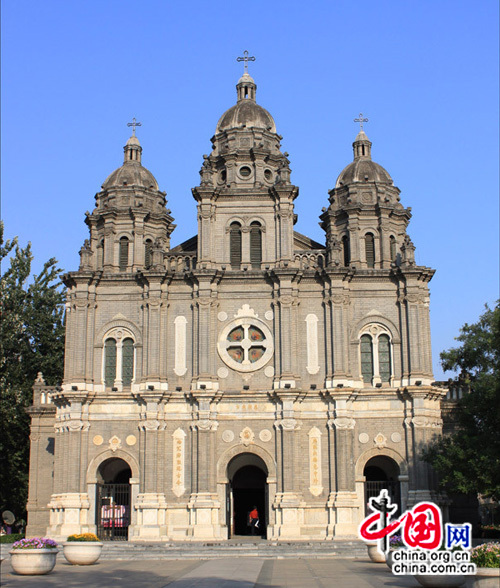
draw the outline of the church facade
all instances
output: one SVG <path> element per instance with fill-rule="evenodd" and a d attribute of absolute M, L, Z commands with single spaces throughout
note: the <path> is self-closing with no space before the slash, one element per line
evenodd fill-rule
<path fill-rule="evenodd" d="M 363 130 L 355 137 L 353 161 L 340 173 L 319 218 L 326 237 L 323 245 L 295 231 L 297 187 L 291 183 L 288 153 L 283 153 L 273 117 L 256 102 L 256 83 L 246 72 L 237 84 L 237 102 L 219 118 L 210 155 L 204 157 L 199 184 L 192 192 L 197 203 L 198 235 L 173 248 L 169 243 L 175 224 L 155 177 L 142 164 L 142 148 L 134 132 L 124 148 L 124 163 L 105 180 L 92 213 L 85 215 L 90 235 L 82 246 L 80 268 L 64 277 L 68 289 L 64 380 L 58 388 L 46 387 L 41 374 L 35 383 L 32 417 L 28 533 L 63 538 L 74 532 L 97 532 L 102 539 L 148 541 L 224 539 L 249 532 L 248 512 L 257 506 L 262 536 L 272 539 L 311 540 L 354 536 L 365 513 L 367 498 L 385 487 L 402 510 L 426 498 L 441 503 L 434 474 L 419 457 L 422 447 L 442 429 L 441 402 L 444 392 L 433 384 L 428 284 L 435 270 L 417 265 L 407 229 L 411 215 L 387 171 L 371 159 L 371 143 Z"/>

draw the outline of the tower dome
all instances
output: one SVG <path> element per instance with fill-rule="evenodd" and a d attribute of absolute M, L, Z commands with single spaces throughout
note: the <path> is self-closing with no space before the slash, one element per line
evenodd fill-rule
<path fill-rule="evenodd" d="M 147 189 L 158 190 L 158 184 L 152 173 L 141 164 L 141 160 L 142 148 L 137 137 L 134 135 L 129 138 L 124 148 L 124 162 L 122 166 L 111 173 L 107 178 L 102 185 L 102 190 L 108 190 L 111 188 L 122 188 L 125 186 L 134 186 Z"/>
<path fill-rule="evenodd" d="M 344 168 L 337 179 L 335 187 L 338 188 L 344 185 L 361 182 L 374 182 L 393 185 L 393 180 L 387 171 L 380 165 L 371 160 L 371 148 L 372 144 L 362 129 L 358 134 L 353 144 L 354 157 L 354 161 Z"/>
<path fill-rule="evenodd" d="M 252 77 L 246 72 L 239 80 L 236 87 L 237 91 L 237 104 L 226 111 L 219 120 L 216 129 L 216 134 L 231 129 L 243 127 L 264 129 L 272 133 L 276 133 L 276 127 L 273 119 L 269 112 L 256 103 L 256 91 L 257 87 Z"/>

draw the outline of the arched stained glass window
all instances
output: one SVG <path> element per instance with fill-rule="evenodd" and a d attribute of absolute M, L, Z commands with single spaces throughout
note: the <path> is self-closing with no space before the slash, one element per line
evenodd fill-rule
<path fill-rule="evenodd" d="M 116 359 L 117 355 L 116 340 L 112 338 L 108 338 L 105 342 L 104 353 L 104 358 L 105 364 L 104 375 L 105 383 L 106 387 L 113 387 L 116 377 Z"/>
<path fill-rule="evenodd" d="M 367 233 L 365 236 L 365 242 L 366 260 L 368 268 L 375 268 L 375 248 L 374 237 L 372 233 Z"/>
<path fill-rule="evenodd" d="M 262 234 L 261 227 L 260 223 L 256 222 L 252 222 L 250 226 L 250 260 L 253 268 L 260 268 L 262 260 Z"/>
<path fill-rule="evenodd" d="M 134 344 L 132 338 L 127 338 L 123 340 L 122 349 L 122 381 L 124 386 L 130 386 L 133 378 L 134 373 Z"/>
<path fill-rule="evenodd" d="M 379 372 L 382 382 L 389 382 L 391 375 L 391 366 L 390 343 L 390 338 L 386 335 L 380 335 L 378 339 Z"/>
<path fill-rule="evenodd" d="M 241 262 L 242 256 L 242 249 L 241 224 L 235 222 L 230 225 L 230 264 L 233 269 L 240 269 Z"/>
<path fill-rule="evenodd" d="M 361 371 L 364 383 L 371 383 L 373 376 L 373 347 L 372 340 L 371 336 L 367 335 L 362 335 L 360 342 L 361 350 Z"/>
<path fill-rule="evenodd" d="M 123 272 L 127 270 L 128 265 L 129 249 L 129 241 L 127 237 L 122 237 L 119 242 L 119 270 Z"/>

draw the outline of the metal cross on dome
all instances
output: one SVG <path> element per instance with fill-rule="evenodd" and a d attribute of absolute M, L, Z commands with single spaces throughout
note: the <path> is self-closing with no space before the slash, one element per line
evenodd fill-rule
<path fill-rule="evenodd" d="M 359 118 L 355 118 L 354 121 L 360 123 L 360 131 L 363 131 L 363 124 L 364 122 L 368 122 L 370 120 L 367 118 L 363 118 L 363 114 L 361 112 L 359 115 Z"/>
<path fill-rule="evenodd" d="M 244 63 L 244 73 L 248 74 L 248 62 L 250 61 L 254 61 L 257 59 L 253 56 L 248 57 L 249 53 L 246 49 L 243 53 L 245 54 L 244 55 L 243 57 L 237 57 L 237 62 L 239 62 L 243 61 Z"/>
<path fill-rule="evenodd" d="M 128 127 L 133 127 L 133 136 L 135 136 L 135 131 L 137 126 L 142 126 L 142 123 L 140 122 L 136 122 L 136 118 L 134 117 L 132 120 L 132 122 L 128 123 L 127 124 Z"/>

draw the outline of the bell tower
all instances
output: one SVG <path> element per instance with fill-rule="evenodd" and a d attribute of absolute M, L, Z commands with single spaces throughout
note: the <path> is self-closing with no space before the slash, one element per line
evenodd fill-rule
<path fill-rule="evenodd" d="M 109 175 L 102 186 L 102 190 L 95 196 L 96 206 L 93 212 L 86 214 L 86 222 L 90 230 L 90 239 L 86 241 L 80 252 L 81 258 L 80 270 L 100 270 L 106 273 L 125 273 L 148 270 L 156 266 L 163 267 L 163 253 L 170 249 L 170 235 L 175 227 L 170 211 L 166 207 L 166 193 L 159 190 L 158 184 L 152 173 L 142 165 L 142 148 L 135 134 L 135 126 L 141 125 L 135 122 L 128 125 L 133 127 L 133 133 L 124 147 L 124 161 L 122 166 Z"/>
<path fill-rule="evenodd" d="M 200 172 L 201 183 L 191 191 L 198 204 L 198 268 L 223 268 L 236 271 L 259 270 L 272 267 L 283 267 L 293 260 L 293 226 L 296 220 L 293 203 L 298 194 L 298 188 L 290 183 L 290 171 L 288 154 L 280 151 L 282 137 L 278 135 L 272 116 L 256 102 L 257 85 L 246 70 L 236 85 L 237 103 L 223 114 L 217 125 L 210 155 L 204 155 L 204 161 Z"/>

